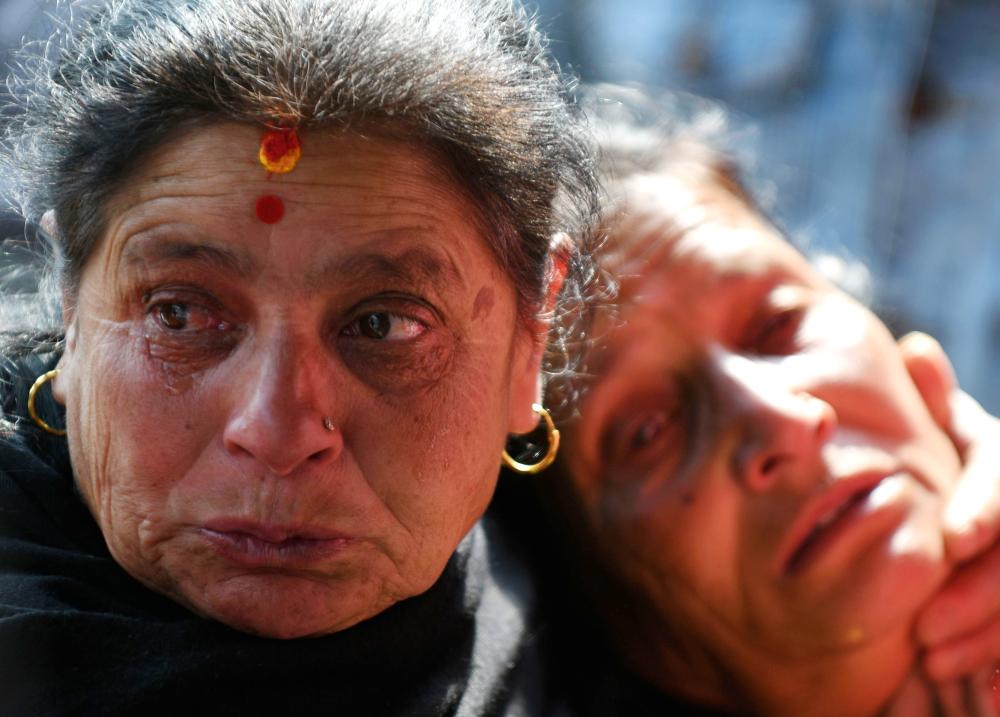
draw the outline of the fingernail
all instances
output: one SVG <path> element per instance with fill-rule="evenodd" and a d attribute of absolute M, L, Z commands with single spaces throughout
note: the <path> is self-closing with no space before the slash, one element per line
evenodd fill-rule
<path fill-rule="evenodd" d="M 990 537 L 990 531 L 977 520 L 962 516 L 965 520 L 950 520 L 947 512 L 944 519 L 946 550 L 949 558 L 954 562 L 959 563 L 964 562 L 976 556 L 985 548 Z"/>

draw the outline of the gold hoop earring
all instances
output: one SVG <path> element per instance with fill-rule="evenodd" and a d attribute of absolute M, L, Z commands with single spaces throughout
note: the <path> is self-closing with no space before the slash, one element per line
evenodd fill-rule
<path fill-rule="evenodd" d="M 519 474 L 535 474 L 541 472 L 555 461 L 558 451 L 560 440 L 560 432 L 556 427 L 550 413 L 541 405 L 536 403 L 532 405 L 532 410 L 538 414 L 544 422 L 546 427 L 548 448 L 547 452 L 537 463 L 529 464 L 522 463 L 512 458 L 505 448 L 502 452 L 502 464 Z"/>
<path fill-rule="evenodd" d="M 35 404 L 37 393 L 42 386 L 59 375 L 60 369 L 54 369 L 40 375 L 35 381 L 29 390 L 27 404 L 27 409 L 29 414 L 32 419 L 40 428 L 53 435 L 62 437 L 67 435 L 66 430 L 55 428 L 41 418 L 37 412 Z"/>

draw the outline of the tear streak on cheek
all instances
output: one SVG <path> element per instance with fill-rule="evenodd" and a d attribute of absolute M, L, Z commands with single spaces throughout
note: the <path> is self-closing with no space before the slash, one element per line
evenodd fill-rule
<path fill-rule="evenodd" d="M 194 383 L 190 369 L 173 363 L 150 341 L 149 337 L 143 337 L 143 349 L 158 380 L 162 381 L 164 392 L 168 395 L 176 396 L 185 393 L 191 389 Z"/>
<path fill-rule="evenodd" d="M 492 287 L 484 286 L 478 292 L 474 300 L 472 314 L 472 320 L 484 319 L 488 317 L 495 303 L 495 291 Z"/>

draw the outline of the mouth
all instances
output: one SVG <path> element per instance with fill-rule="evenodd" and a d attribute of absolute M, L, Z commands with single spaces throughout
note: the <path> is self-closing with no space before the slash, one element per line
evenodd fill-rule
<path fill-rule="evenodd" d="M 200 534 L 218 553 L 231 562 L 245 568 L 306 568 L 338 555 L 357 541 L 353 538 L 320 528 L 282 526 L 223 520 L 211 522 L 200 529 Z"/>
<path fill-rule="evenodd" d="M 883 530 L 883 524 L 896 520 L 895 511 L 879 510 L 883 507 L 879 501 L 873 499 L 873 494 L 883 482 L 900 474 L 870 473 L 837 481 L 832 487 L 808 503 L 794 522 L 778 554 L 779 574 L 786 578 L 800 574 L 839 544 L 843 538 L 851 534 L 858 534 L 858 529 L 864 525 L 871 525 L 873 530 Z M 884 520 L 869 520 L 880 515 Z"/>

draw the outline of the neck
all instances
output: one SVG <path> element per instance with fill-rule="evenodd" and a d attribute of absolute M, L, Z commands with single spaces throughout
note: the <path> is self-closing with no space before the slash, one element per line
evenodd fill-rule
<path fill-rule="evenodd" d="M 917 653 L 907 625 L 894 632 L 836 653 L 807 659 L 778 657 L 734 645 L 724 654 L 678 652 L 676 643 L 649 645 L 640 650 L 628 650 L 634 666 L 648 680 L 665 691 L 696 702 L 740 714 L 758 714 L 770 717 L 799 717 L 805 713 L 813 717 L 873 717 L 887 704 L 913 667 Z"/>

